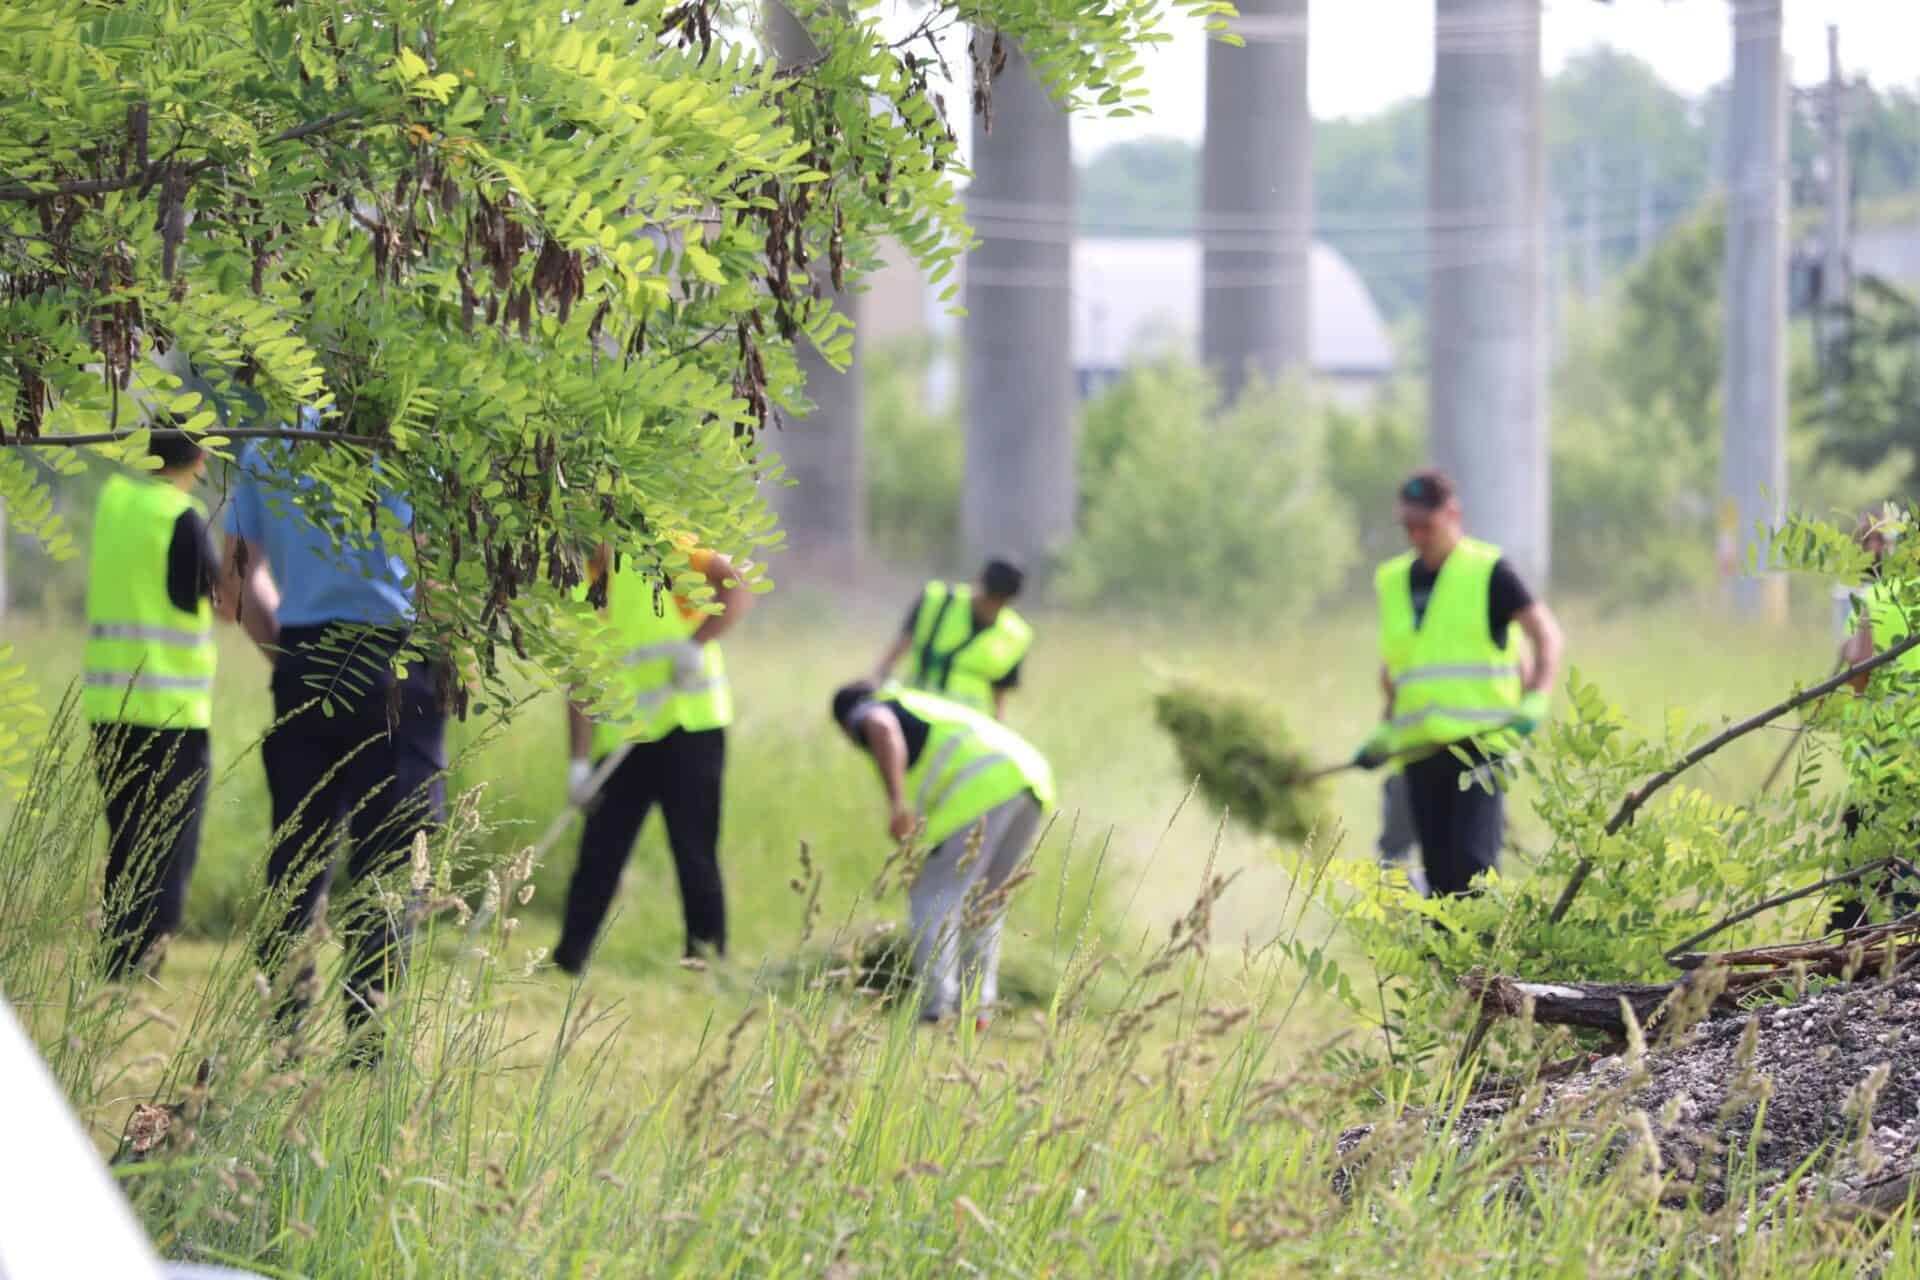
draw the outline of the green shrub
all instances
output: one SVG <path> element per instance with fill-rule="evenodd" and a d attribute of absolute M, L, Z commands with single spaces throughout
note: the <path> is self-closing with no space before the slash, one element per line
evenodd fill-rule
<path fill-rule="evenodd" d="M 1347 508 L 1354 525 L 1359 556 L 1354 577 L 1363 579 L 1375 565 L 1405 550 L 1405 536 L 1392 517 L 1397 489 L 1410 473 L 1426 462 L 1428 455 L 1422 385 L 1403 382 L 1392 385 L 1377 403 L 1362 410 L 1332 406 L 1327 411 L 1327 474 L 1330 485 Z"/>
<path fill-rule="evenodd" d="M 1085 435 L 1093 465 L 1077 538 L 1064 557 L 1060 590 L 1068 600 L 1082 604 L 1158 610 L 1199 609 L 1272 617 L 1303 610 L 1337 584 L 1354 557 L 1352 521 L 1325 481 L 1323 412 L 1297 390 L 1252 386 L 1232 408 L 1221 408 L 1218 386 L 1206 373 L 1171 363 L 1141 367 L 1087 408 Z"/>
<path fill-rule="evenodd" d="M 931 339 L 911 339 L 862 352 L 865 387 L 864 437 L 869 533 L 875 552 L 888 564 L 919 569 L 944 569 L 958 552 L 960 499 L 965 435 L 955 407 L 930 408 L 924 385 L 937 348 Z"/>

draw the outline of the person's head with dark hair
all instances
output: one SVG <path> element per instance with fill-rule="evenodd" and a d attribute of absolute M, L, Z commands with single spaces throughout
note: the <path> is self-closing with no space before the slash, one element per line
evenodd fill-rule
<path fill-rule="evenodd" d="M 990 625 L 997 619 L 1001 609 L 1018 596 L 1024 584 L 1024 574 L 1021 569 L 1007 560 L 995 558 L 987 561 L 979 576 L 973 602 L 976 619 L 983 626 Z"/>
<path fill-rule="evenodd" d="M 153 433 L 149 439 L 148 453 L 159 461 L 159 477 L 189 486 L 204 472 L 206 459 L 204 451 L 196 441 L 178 433 L 182 428 L 182 420 L 174 414 L 159 414 L 148 423 Z"/>
<path fill-rule="evenodd" d="M 850 722 L 851 718 L 858 707 L 872 699 L 876 691 L 875 686 L 869 681 L 855 681 L 836 690 L 832 699 L 832 718 L 851 737 L 855 732 Z"/>
<path fill-rule="evenodd" d="M 1428 467 L 1415 472 L 1404 481 L 1397 493 L 1397 516 L 1413 550 L 1428 567 L 1437 569 L 1461 538 L 1463 532 L 1461 506 L 1451 479 L 1442 469 Z"/>

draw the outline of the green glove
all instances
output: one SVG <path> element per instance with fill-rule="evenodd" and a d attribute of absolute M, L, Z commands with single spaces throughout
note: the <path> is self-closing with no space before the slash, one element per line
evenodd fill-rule
<path fill-rule="evenodd" d="M 1375 728 L 1354 754 L 1351 762 L 1357 767 L 1368 770 L 1378 769 L 1390 757 L 1390 727 L 1383 722 Z"/>
<path fill-rule="evenodd" d="M 1546 692 L 1536 690 L 1524 694 L 1510 726 L 1522 736 L 1528 736 L 1535 732 L 1548 716 L 1548 696 Z"/>

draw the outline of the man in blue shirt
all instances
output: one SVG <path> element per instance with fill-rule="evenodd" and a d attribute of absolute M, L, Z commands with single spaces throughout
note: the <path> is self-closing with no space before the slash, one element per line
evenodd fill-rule
<path fill-rule="evenodd" d="M 324 502 L 312 507 L 317 482 L 302 473 L 296 445 L 274 441 L 252 443 L 241 451 L 226 516 L 222 613 L 241 624 L 273 663 L 274 724 L 262 744 L 276 840 L 268 856 L 268 885 L 285 895 L 283 920 L 259 939 L 262 964 L 273 975 L 302 947 L 331 883 L 336 841 L 346 834 L 349 878 L 358 890 L 342 928 L 349 959 L 343 985 L 349 1034 L 359 1034 L 402 969 L 412 925 L 410 906 L 398 913 L 382 905 L 378 882 L 402 894 L 412 839 L 444 817 L 445 705 L 432 666 L 411 662 L 397 681 L 391 663 L 414 621 L 414 586 L 403 558 L 388 547 L 380 534 L 347 536 Z M 315 969 L 305 952 L 279 1007 L 283 1025 L 295 1034 L 310 1002 Z M 392 493 L 382 493 L 383 527 L 410 528 L 412 509 Z M 377 1041 L 360 1034 L 355 1062 L 377 1057 Z M 315 427 L 317 412 L 303 412 L 302 426 Z"/>

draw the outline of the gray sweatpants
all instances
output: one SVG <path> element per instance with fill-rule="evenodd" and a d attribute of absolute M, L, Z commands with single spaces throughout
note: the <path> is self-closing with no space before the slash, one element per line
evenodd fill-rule
<path fill-rule="evenodd" d="M 995 807 L 968 828 L 948 838 L 932 852 L 909 892 L 915 973 L 922 986 L 922 1017 L 936 1019 L 958 1011 L 964 990 L 974 991 L 980 1008 L 990 1006 L 997 998 L 997 969 L 1003 910 L 980 907 L 979 899 L 999 888 L 1012 876 L 1029 853 L 1041 822 L 1041 807 L 1029 793 Z M 985 829 L 976 851 L 969 857 L 974 832 L 984 822 Z"/>
<path fill-rule="evenodd" d="M 1376 848 L 1381 862 L 1389 866 L 1404 862 L 1410 883 L 1416 893 L 1425 897 L 1428 888 L 1422 865 L 1411 856 L 1418 842 L 1405 775 L 1397 770 L 1388 774 L 1383 782 L 1381 828 Z"/>

